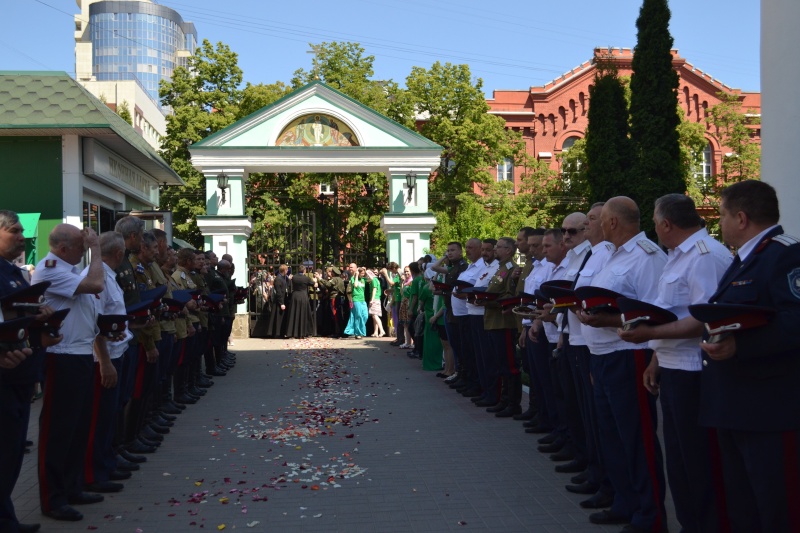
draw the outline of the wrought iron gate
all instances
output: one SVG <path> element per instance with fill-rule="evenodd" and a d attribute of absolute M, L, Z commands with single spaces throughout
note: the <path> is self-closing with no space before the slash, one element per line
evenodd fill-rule
<path fill-rule="evenodd" d="M 292 217 L 285 226 L 277 228 L 251 239 L 248 243 L 249 255 L 248 262 L 250 277 L 250 295 L 249 304 L 251 336 L 260 318 L 264 316 L 268 302 L 266 297 L 268 280 L 276 275 L 281 264 L 286 264 L 296 273 L 301 264 L 312 270 L 318 267 L 316 233 L 316 213 L 304 211 Z"/>

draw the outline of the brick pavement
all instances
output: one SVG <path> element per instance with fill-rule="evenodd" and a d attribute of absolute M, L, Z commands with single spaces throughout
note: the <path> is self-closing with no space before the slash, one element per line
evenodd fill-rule
<path fill-rule="evenodd" d="M 22 523 L 42 522 L 42 531 L 145 532 L 248 529 L 255 531 L 336 531 L 359 532 L 475 531 L 596 532 L 617 531 L 621 528 L 590 525 L 589 512 L 577 506 L 582 497 L 563 490 L 570 476 L 553 472 L 554 463 L 535 450 L 535 437 L 524 433 L 519 422 L 494 417 L 453 392 L 385 339 L 343 340 L 312 339 L 304 340 L 237 340 L 238 365 L 225 377 L 216 378 L 216 384 L 198 404 L 186 408 L 162 446 L 118 494 L 108 495 L 103 503 L 81 507 L 85 520 L 75 523 L 58 523 L 39 514 L 35 451 L 27 457 L 13 498 Z M 35 403 L 29 436 L 35 442 L 40 401 Z M 334 355 L 320 357 L 323 345 L 338 350 Z M 674 512 L 670 506 L 670 523 L 675 529 Z M 323 424 L 309 423 L 319 417 Z"/>

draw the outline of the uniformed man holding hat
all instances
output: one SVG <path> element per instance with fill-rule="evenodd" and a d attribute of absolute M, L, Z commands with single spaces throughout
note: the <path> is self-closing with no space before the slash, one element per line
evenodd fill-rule
<path fill-rule="evenodd" d="M 800 410 L 800 396 L 797 392 L 797 379 L 800 374 L 800 336 L 797 332 L 800 321 L 800 246 L 798 239 L 785 234 L 779 223 L 779 204 L 775 188 L 763 182 L 748 180 L 728 186 L 720 192 L 720 228 L 725 244 L 737 248 L 737 254 L 710 299 L 711 303 L 756 305 L 773 309 L 777 312 L 764 326 L 736 331 L 720 339 L 711 339 L 703 345 L 702 393 L 699 407 L 701 424 L 716 429 L 720 446 L 727 507 L 732 531 L 740 532 L 800 531 Z"/>

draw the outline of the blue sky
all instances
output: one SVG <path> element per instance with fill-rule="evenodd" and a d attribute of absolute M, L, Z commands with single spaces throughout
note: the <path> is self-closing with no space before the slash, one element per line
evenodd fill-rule
<path fill-rule="evenodd" d="M 297 68 L 310 69 L 311 59 L 308 43 L 342 40 L 361 42 L 367 53 L 375 56 L 375 79 L 393 79 L 402 85 L 413 66 L 429 67 L 436 60 L 470 64 L 473 75 L 482 78 L 488 97 L 494 89 L 520 89 L 543 84 L 591 58 L 593 47 L 633 47 L 636 43 L 635 23 L 642 0 L 573 0 L 569 2 L 533 0 L 497 0 L 493 2 L 469 0 L 352 0 L 345 2 L 313 0 L 298 1 L 252 0 L 165 0 L 160 3 L 177 10 L 185 20 L 195 22 L 200 40 L 222 41 L 238 53 L 245 80 L 254 83 L 288 82 Z M 752 0 L 672 0 L 670 29 L 680 54 L 693 65 L 732 87 L 750 91 L 760 91 L 759 67 L 760 3 Z M 12 0 L 4 8 L 7 23 L 0 37 L 0 70 L 63 70 L 74 75 L 73 15 L 79 12 L 73 0 Z"/>

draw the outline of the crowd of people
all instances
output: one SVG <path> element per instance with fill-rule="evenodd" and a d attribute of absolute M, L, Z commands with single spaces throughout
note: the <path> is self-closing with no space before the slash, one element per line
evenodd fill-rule
<path fill-rule="evenodd" d="M 352 263 L 343 271 L 338 267 L 332 266 L 309 273 L 306 266 L 300 264 L 297 274 L 293 274 L 289 266 L 282 263 L 274 274 L 262 269 L 254 273 L 250 279 L 251 309 L 256 316 L 251 336 L 261 338 L 304 338 L 312 336 L 342 338 L 385 337 L 390 328 L 394 297 L 394 286 L 399 280 L 397 263 L 389 263 L 384 269 L 369 268 Z"/>
<path fill-rule="evenodd" d="M 668 479 L 681 532 L 800 532 L 800 397 L 794 393 L 794 380 L 800 373 L 800 337 L 792 334 L 800 316 L 800 241 L 782 232 L 775 189 L 759 181 L 742 181 L 721 191 L 720 230 L 727 247 L 710 236 L 690 197 L 676 193 L 663 196 L 650 207 L 659 245 L 640 230 L 641 208 L 627 196 L 593 204 L 587 213 L 572 213 L 556 228 L 521 228 L 516 236 L 450 242 L 443 258 L 427 255 L 401 269 L 393 262 L 378 270 L 351 264 L 343 271 L 335 266 L 313 272 L 281 265 L 275 275 L 257 274 L 250 280 L 250 296 L 270 303 L 257 325 L 266 336 L 301 338 L 314 335 L 347 338 L 393 335 L 392 345 L 405 350 L 455 391 L 496 417 L 519 421 L 560 473 L 572 475 L 564 490 L 583 495 L 591 524 L 622 525 L 623 533 L 667 532 L 665 500 Z M 49 236 L 51 252 L 37 265 L 30 283 L 11 261 L 25 248 L 22 228 L 14 212 L 0 213 L 0 300 L 2 307 L 0 358 L 0 457 L 0 525 L 3 531 L 36 531 L 38 526 L 17 523 L 10 496 L 22 462 L 33 384 L 45 379 L 44 404 L 40 421 L 39 468 L 41 510 L 57 520 L 81 520 L 81 513 L 71 506 L 102 501 L 102 493 L 122 490 L 122 483 L 158 446 L 181 411 L 201 398 L 214 376 L 224 376 L 236 359 L 226 348 L 235 304 L 240 295 L 233 283 L 231 258 L 187 249 L 176 253 L 168 248 L 162 231 L 145 232 L 141 221 L 130 216 L 120 220 L 115 231 L 99 235 L 61 223 Z M 34 289 L 44 294 L 44 306 L 26 306 Z M 658 436 L 657 398 L 661 401 L 663 446 Z M 92 259 L 82 273 L 75 267 L 90 249 Z M 524 376 L 529 383 L 528 405 L 522 406 Z M 63 319 L 60 333 L 52 325 Z"/>
<path fill-rule="evenodd" d="M 236 306 L 247 295 L 235 287 L 233 257 L 189 249 L 174 250 L 168 246 L 166 233 L 157 229 L 145 231 L 145 222 L 130 215 L 117 221 L 115 229 L 98 235 L 91 229 L 81 230 L 69 224 L 58 224 L 48 236 L 50 252 L 38 263 L 30 280 L 13 261 L 26 249 L 23 228 L 16 213 L 0 209 L 0 321 L 0 507 L 0 532 L 37 532 L 40 524 L 22 524 L 17 521 L 11 497 L 25 454 L 32 393 L 37 382 L 44 382 L 43 404 L 39 421 L 38 472 L 41 513 L 59 521 L 80 521 L 84 515 L 74 507 L 103 501 L 103 494 L 123 491 L 124 483 L 161 444 L 186 406 L 197 403 L 214 383 L 212 378 L 224 376 L 235 365 L 235 355 L 227 350 Z M 83 272 L 77 268 L 89 253 L 89 261 Z"/>
<path fill-rule="evenodd" d="M 720 227 L 724 241 L 735 253 L 710 236 L 690 197 L 679 194 L 664 195 L 650 207 L 660 246 L 640 231 L 640 207 L 632 199 L 618 196 L 566 217 L 558 229 L 522 228 L 515 237 L 449 242 L 444 258 L 428 256 L 408 265 L 402 282 L 397 346 L 413 348 L 407 355 L 422 359 L 422 369 L 437 370 L 451 388 L 495 416 L 521 421 L 525 432 L 538 437 L 538 451 L 549 455 L 558 473 L 573 474 L 565 490 L 587 496 L 579 505 L 595 511 L 588 517 L 592 524 L 621 525 L 623 533 L 666 532 L 665 492 L 667 478 L 681 532 L 800 532 L 800 401 L 792 381 L 800 375 L 799 336 L 791 334 L 800 316 L 800 241 L 783 233 L 775 190 L 761 181 L 742 181 L 721 192 Z M 663 451 L 657 433 L 656 398 L 661 401 Z M 529 405 L 522 404 L 522 374 L 529 376 Z M 518 251 L 525 264 L 513 261 Z"/>

